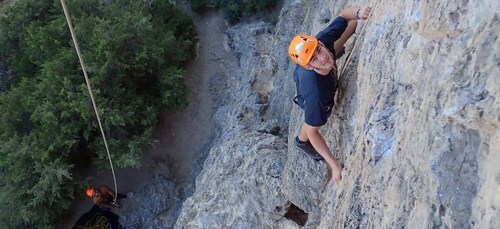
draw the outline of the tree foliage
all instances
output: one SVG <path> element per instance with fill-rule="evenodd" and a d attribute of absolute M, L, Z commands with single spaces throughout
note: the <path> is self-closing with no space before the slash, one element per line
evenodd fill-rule
<path fill-rule="evenodd" d="M 276 5 L 280 0 L 214 0 L 215 7 L 223 9 L 226 17 L 230 22 L 234 22 L 238 21 L 243 17 L 247 17 L 259 12 L 262 12 L 268 10 Z M 201 11 L 209 2 L 208 0 L 190 0 L 191 5 L 194 11 Z"/>
<path fill-rule="evenodd" d="M 0 57 L 8 63 L 17 76 L 18 82 L 11 86 L 8 92 L 0 95 L 0 184 L 0 224 L 18 228 L 35 227 L 39 228 L 50 227 L 69 205 L 80 183 L 74 179 L 80 155 L 90 155 L 101 168 L 108 166 L 107 156 L 82 72 L 59 1 L 17 0 L 5 10 L 0 19 Z M 187 89 L 183 81 L 183 66 L 194 54 L 196 34 L 193 22 L 188 16 L 165 0 L 154 1 L 151 5 L 144 5 L 143 1 L 127 0 L 116 1 L 86 0 L 68 0 L 67 4 L 83 56 L 114 162 L 117 167 L 138 167 L 142 148 L 149 140 L 161 107 L 174 110 L 183 108 L 187 103 Z"/>

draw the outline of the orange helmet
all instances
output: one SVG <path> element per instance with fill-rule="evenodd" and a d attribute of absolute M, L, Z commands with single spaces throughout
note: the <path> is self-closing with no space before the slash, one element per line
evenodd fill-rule
<path fill-rule="evenodd" d="M 95 189 L 92 187 L 90 187 L 86 189 L 86 195 L 89 197 L 93 197 L 93 196 Z"/>
<path fill-rule="evenodd" d="M 293 61 L 294 61 L 300 65 L 303 66 L 307 65 L 311 58 L 318 44 L 318 41 L 316 37 L 310 35 L 304 34 L 300 34 L 296 36 L 295 36 L 290 43 L 288 51 L 289 55 Z"/>

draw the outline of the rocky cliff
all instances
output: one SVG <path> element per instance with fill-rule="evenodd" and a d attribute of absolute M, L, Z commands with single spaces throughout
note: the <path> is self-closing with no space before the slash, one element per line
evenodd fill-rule
<path fill-rule="evenodd" d="M 214 118 L 220 131 L 196 181 L 196 190 L 184 203 L 176 224 L 178 228 L 336 228 L 500 228 L 500 102 L 500 60 L 499 21 L 500 3 L 496 1 L 370 1 L 285 0 L 276 25 L 261 22 L 243 23 L 232 27 L 226 32 L 230 46 L 237 55 L 239 67 L 228 82 L 229 94 L 223 101 Z M 372 18 L 364 25 L 360 23 L 351 61 L 341 79 L 335 112 L 321 131 L 335 156 L 344 163 L 343 181 L 338 185 L 330 181 L 328 167 L 322 162 L 317 162 L 294 149 L 291 144 L 303 120 L 302 111 L 291 103 L 296 90 L 291 77 L 294 66 L 286 54 L 288 42 L 295 33 L 318 33 L 346 6 L 366 4 L 374 7 Z M 354 47 L 352 42 L 347 45 L 348 52 Z M 366 26 L 362 35 L 360 26 Z M 337 63 L 342 66 L 345 57 Z"/>

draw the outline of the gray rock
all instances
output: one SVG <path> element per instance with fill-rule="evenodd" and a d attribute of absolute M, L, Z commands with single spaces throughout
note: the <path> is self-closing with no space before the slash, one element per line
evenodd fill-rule
<path fill-rule="evenodd" d="M 165 163 L 161 161 L 156 161 L 148 170 L 148 179 L 151 179 L 145 187 L 140 190 L 131 198 L 126 200 L 128 207 L 123 211 L 118 213 L 120 216 L 120 221 L 125 228 L 173 228 L 172 222 L 174 222 L 179 211 L 180 205 L 180 199 L 174 183 L 171 179 L 170 171 Z"/>
<path fill-rule="evenodd" d="M 322 9 L 321 8 L 319 14 L 320 18 L 320 22 L 322 23 L 326 23 L 330 22 L 331 14 L 330 10 L 325 8 Z"/>
<path fill-rule="evenodd" d="M 282 174 L 286 156 L 284 152 L 286 148 L 286 144 L 276 136 L 254 132 L 249 132 L 236 139 L 228 141 L 219 146 L 213 147 L 205 162 L 204 169 L 197 179 L 196 184 L 196 192 L 184 202 L 182 212 L 177 221 L 176 227 L 201 228 L 253 228 L 256 224 L 265 227 L 270 227 L 284 215 L 284 209 L 288 202 L 284 196 L 283 189 Z"/>
<path fill-rule="evenodd" d="M 195 194 L 186 200 L 176 224 L 177 228 L 298 228 L 297 219 L 284 217 L 292 204 L 307 214 L 306 228 L 418 228 L 425 227 L 500 228 L 498 193 L 500 138 L 499 130 L 500 98 L 499 64 L 498 13 L 489 9 L 498 9 L 497 1 L 487 1 L 480 4 L 468 1 L 443 1 L 439 3 L 407 1 L 378 5 L 363 34 L 356 34 L 359 44 L 340 82 L 337 104 L 331 118 L 321 131 L 334 156 L 344 163 L 343 179 L 339 186 L 331 182 L 326 164 L 312 160 L 292 147 L 291 141 L 297 134 L 303 119 L 302 111 L 291 103 L 295 90 L 291 77 L 294 66 L 286 54 L 287 42 L 297 33 L 316 33 L 325 27 L 321 20 L 326 16 L 317 13 L 319 6 L 331 9 L 335 14 L 352 2 L 340 1 L 313 0 L 309 1 L 285 1 L 276 26 L 260 22 L 244 23 L 231 28 L 227 33 L 231 47 L 237 53 L 239 69 L 227 85 L 232 91 L 214 117 L 221 130 L 197 180 Z M 340 67 L 344 58 L 337 63 Z"/>

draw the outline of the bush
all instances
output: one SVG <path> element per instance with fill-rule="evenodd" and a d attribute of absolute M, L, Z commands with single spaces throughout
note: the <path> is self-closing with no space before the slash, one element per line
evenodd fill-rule
<path fill-rule="evenodd" d="M 216 7 L 223 9 L 227 18 L 230 22 L 234 22 L 238 21 L 243 17 L 247 17 L 259 12 L 265 11 L 275 6 L 280 0 L 258 0 L 254 1 L 246 0 L 215 0 Z"/>
<path fill-rule="evenodd" d="M 82 73 L 59 1 L 18 0 L 6 9 L 0 20 L 0 57 L 7 62 L 17 75 L 18 80 L 7 93 L 0 95 L 0 193 L 0 225 L 18 228 L 35 227 L 40 228 L 51 227 L 69 206 L 80 184 L 74 178 L 77 174 L 76 167 L 81 167 L 80 162 L 73 159 L 83 154 L 93 155 L 94 163 L 102 168 L 109 166 L 106 153 Z M 67 4 L 92 85 L 94 94 L 116 167 L 138 167 L 142 148 L 150 139 L 153 126 L 162 107 L 172 110 L 181 109 L 187 105 L 187 89 L 184 84 L 182 66 L 193 57 L 196 40 L 196 30 L 190 18 L 165 0 L 154 1 L 151 6 L 144 6 L 142 1 L 126 0 L 104 3 L 100 0 L 68 0 Z"/>
<path fill-rule="evenodd" d="M 223 10 L 226 18 L 230 23 L 238 22 L 241 18 L 250 16 L 260 12 L 266 11 L 275 6 L 280 0 L 259 0 L 255 1 L 245 0 L 215 0 L 214 2 L 216 7 Z M 208 0 L 190 0 L 191 7 L 194 11 L 199 12 L 205 8 L 209 2 Z"/>
<path fill-rule="evenodd" d="M 191 7 L 194 11 L 199 12 L 206 6 L 207 6 L 208 2 L 208 0 L 190 0 Z"/>

